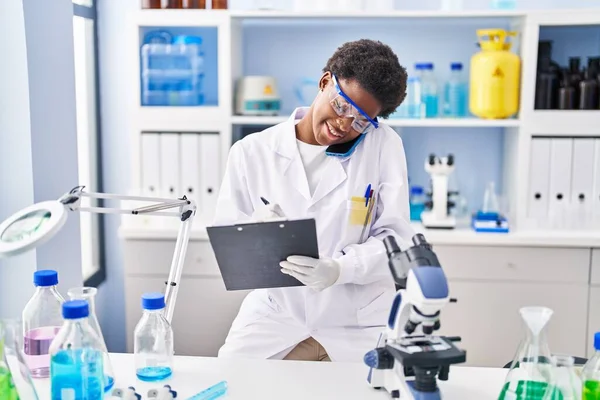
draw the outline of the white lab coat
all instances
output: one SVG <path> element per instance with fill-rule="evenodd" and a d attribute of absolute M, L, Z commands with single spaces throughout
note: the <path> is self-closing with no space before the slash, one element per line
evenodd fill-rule
<path fill-rule="evenodd" d="M 336 284 L 320 292 L 303 287 L 254 290 L 245 298 L 224 345 L 219 352 L 220 357 L 268 358 L 281 359 L 297 344 L 311 336 L 324 347 L 332 361 L 361 362 L 365 353 L 375 347 L 380 333 L 384 329 L 395 292 L 395 288 L 382 239 L 393 234 L 401 246 L 408 244 L 414 234 L 409 225 L 409 205 L 406 161 L 402 141 L 396 132 L 385 124 L 368 134 L 352 155 L 345 158 L 330 157 L 322 178 L 312 197 L 297 146 L 294 126 L 308 109 L 297 109 L 287 121 L 238 141 L 231 148 L 217 206 L 215 226 L 249 220 L 255 209 L 261 205 L 261 196 L 280 205 L 287 218 L 294 219 L 306 217 L 316 219 L 319 250 L 322 256 L 332 257 L 341 263 L 341 274 Z M 376 199 L 374 217 L 371 221 L 369 238 L 359 244 L 362 225 L 349 225 L 350 199 L 354 196 L 363 197 L 368 184 L 372 185 Z"/>

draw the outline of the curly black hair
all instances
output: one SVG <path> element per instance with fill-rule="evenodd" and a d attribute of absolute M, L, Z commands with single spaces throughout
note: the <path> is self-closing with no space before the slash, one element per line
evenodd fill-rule
<path fill-rule="evenodd" d="M 379 41 L 365 39 L 361 39 L 356 41 L 348 42 L 339 47 L 329 59 L 322 72 L 330 72 L 336 75 L 339 79 L 356 80 L 360 86 L 374 97 L 380 104 L 382 108 L 379 117 L 386 118 L 393 113 L 406 97 L 407 71 L 400 64 L 397 56 L 390 47 Z"/>

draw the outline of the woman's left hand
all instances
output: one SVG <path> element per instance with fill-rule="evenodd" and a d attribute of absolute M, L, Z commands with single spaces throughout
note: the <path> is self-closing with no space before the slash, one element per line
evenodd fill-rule
<path fill-rule="evenodd" d="M 330 258 L 322 258 L 318 259 L 304 256 L 289 256 L 286 260 L 280 263 L 282 273 L 292 276 L 304 284 L 317 291 L 321 291 L 332 285 L 338 280 L 340 273 L 340 264 L 336 261 Z"/>

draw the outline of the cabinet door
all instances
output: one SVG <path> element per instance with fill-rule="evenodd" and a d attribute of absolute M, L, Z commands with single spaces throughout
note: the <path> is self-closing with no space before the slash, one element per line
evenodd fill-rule
<path fill-rule="evenodd" d="M 600 287 L 600 249 L 593 249 L 592 252 L 592 258 L 591 277 L 591 281 L 592 285 L 599 285 Z"/>
<path fill-rule="evenodd" d="M 202 278 L 190 277 L 182 279 L 178 295 L 172 322 L 174 333 L 174 346 L 176 355 L 203 356 L 216 357 L 219 349 L 225 341 L 227 334 L 244 298 L 248 292 L 244 291 L 226 292 L 221 276 L 214 278 Z M 125 278 L 126 292 L 126 310 L 127 348 L 128 352 L 133 352 L 133 334 L 135 327 L 141 316 L 141 295 L 145 292 L 157 291 L 164 292 L 164 278 L 136 276 L 129 276 Z"/>
<path fill-rule="evenodd" d="M 545 306 L 553 309 L 554 313 L 548 325 L 547 332 L 551 352 L 581 356 L 585 354 L 586 348 L 588 285 L 534 284 L 530 283 L 480 282 L 450 281 L 450 297 L 457 298 L 458 302 L 448 304 L 441 314 L 441 334 L 449 336 L 461 336 L 462 340 L 457 346 L 467 351 L 467 365 L 476 366 L 501 367 L 511 361 L 525 332 L 519 309 L 524 306 Z"/>
<path fill-rule="evenodd" d="M 590 291 L 589 312 L 588 327 L 587 348 L 587 356 L 590 357 L 595 352 L 593 344 L 594 340 L 594 336 L 596 332 L 600 332 L 600 287 L 592 287 Z"/>

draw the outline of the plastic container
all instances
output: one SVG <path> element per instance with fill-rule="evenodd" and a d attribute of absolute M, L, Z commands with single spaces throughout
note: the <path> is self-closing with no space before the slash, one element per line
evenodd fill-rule
<path fill-rule="evenodd" d="M 582 370 L 583 391 L 582 396 L 582 400 L 595 400 L 600 399 L 600 332 L 596 332 L 594 336 L 594 345 L 595 353 L 586 363 Z"/>
<path fill-rule="evenodd" d="M 52 342 L 63 324 L 63 320 L 61 310 L 64 299 L 57 290 L 58 278 L 57 272 L 53 270 L 40 270 L 33 273 L 33 280 L 36 287 L 35 293 L 26 305 L 22 313 L 23 329 L 23 350 L 26 358 L 26 362 L 33 378 L 48 378 L 50 371 L 50 360 L 49 349 Z"/>
<path fill-rule="evenodd" d="M 467 116 L 467 84 L 463 77 L 462 72 L 463 67 L 461 63 L 451 63 L 451 75 L 444 87 L 444 116 L 448 117 L 459 118 Z"/>
<path fill-rule="evenodd" d="M 411 221 L 421 221 L 421 214 L 425 209 L 425 204 L 426 200 L 424 190 L 424 188 L 420 186 L 412 186 L 410 192 L 410 217 Z"/>
<path fill-rule="evenodd" d="M 53 343 L 50 350 L 51 356 L 51 399 L 57 399 L 98 400 L 104 397 L 103 350 L 103 345 L 89 323 L 89 307 L 87 302 L 82 300 L 65 301 L 62 308 L 65 321 Z"/>
<path fill-rule="evenodd" d="M 438 93 L 438 88 L 434 73 L 434 67 L 433 63 L 418 63 L 415 67 L 417 69 L 421 85 L 421 100 L 424 105 L 425 113 L 425 118 L 437 118 L 439 110 Z"/>
<path fill-rule="evenodd" d="M 143 314 L 134 331 L 134 353 L 137 379 L 150 382 L 159 381 L 169 378 L 172 374 L 173 342 L 173 332 L 170 324 L 164 316 L 164 310 L 165 306 L 164 295 L 160 293 L 147 293 L 142 296 L 142 302 Z"/>
<path fill-rule="evenodd" d="M 204 60 L 201 48 L 201 38 L 190 36 L 178 36 L 173 39 L 173 43 L 147 43 L 143 45 L 141 50 L 142 64 L 141 68 L 142 92 L 142 106 L 196 106 L 204 103 L 203 82 L 203 66 Z"/>
<path fill-rule="evenodd" d="M 404 103 L 406 103 L 406 110 L 408 118 L 425 118 L 425 106 L 423 102 L 422 95 L 422 90 L 421 79 L 418 77 L 409 77 L 407 83 L 407 94 Z"/>
<path fill-rule="evenodd" d="M 104 389 L 107 393 L 114 385 L 114 373 L 104 338 L 97 317 L 95 309 L 95 297 L 97 293 L 97 289 L 92 287 L 78 287 L 76 288 L 72 288 L 68 290 L 67 294 L 70 300 L 83 300 L 87 302 L 89 307 L 89 312 L 88 321 L 90 326 L 102 343 L 103 359 L 103 364 L 105 384 Z"/>

